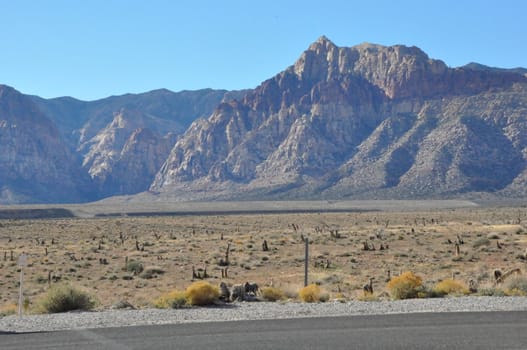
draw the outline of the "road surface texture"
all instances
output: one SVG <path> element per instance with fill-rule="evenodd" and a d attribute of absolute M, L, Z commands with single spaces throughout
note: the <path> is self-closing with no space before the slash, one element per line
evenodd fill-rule
<path fill-rule="evenodd" d="M 4 333 L 0 335 L 0 348 L 5 350 L 18 349 L 103 349 L 107 350 L 120 349 L 249 349 L 253 350 L 268 349 L 452 349 L 527 349 L 527 311 L 510 311 L 504 312 L 419 313 L 403 314 L 264 320 L 196 323 L 172 325 L 143 326 L 72 330 L 68 331 L 25 333 Z"/>

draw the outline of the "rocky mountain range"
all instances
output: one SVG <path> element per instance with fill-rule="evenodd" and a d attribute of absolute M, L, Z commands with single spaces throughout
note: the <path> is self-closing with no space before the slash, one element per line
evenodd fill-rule
<path fill-rule="evenodd" d="M 132 194 L 147 190 L 177 139 L 194 120 L 210 115 L 216 106 L 223 101 L 242 96 L 243 91 L 210 90 L 184 91 L 176 93 L 166 90 L 157 90 L 141 94 L 129 94 L 88 102 L 68 97 L 49 99 L 25 95 L 8 86 L 0 85 L 0 146 L 3 151 L 0 157 L 0 203 L 84 202 L 121 194 Z"/>
<path fill-rule="evenodd" d="M 493 68 L 474 63 L 453 69 L 415 47 L 363 44 L 352 47 L 339 47 L 325 37 L 321 37 L 306 50 L 294 64 L 254 89 L 236 92 L 205 90 L 174 93 L 167 90 L 158 90 L 143 94 L 118 96 L 91 102 L 62 98 L 48 100 L 22 94 L 6 86 L 0 88 L 0 143 L 5 151 L 0 162 L 0 200 L 5 203 L 26 202 L 85 201 L 110 196 L 148 191 L 156 195 L 183 199 L 436 198 L 487 195 L 502 197 L 524 197 L 527 193 L 527 70 Z"/>

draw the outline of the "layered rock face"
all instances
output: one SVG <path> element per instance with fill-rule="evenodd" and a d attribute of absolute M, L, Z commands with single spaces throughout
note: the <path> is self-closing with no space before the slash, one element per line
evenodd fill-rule
<path fill-rule="evenodd" d="M 106 175 L 99 185 L 103 196 L 109 196 L 117 194 L 134 194 L 140 192 L 138 189 L 147 189 L 153 181 L 154 177 L 167 157 L 176 140 L 175 134 L 170 134 L 162 136 L 147 128 L 137 128 L 132 133 L 123 146 L 121 151 L 117 156 L 111 166 L 106 172 Z"/>
<path fill-rule="evenodd" d="M 527 80 L 522 73 L 492 69 L 450 68 L 440 61 L 431 59 L 418 48 L 401 46 L 386 47 L 368 44 L 347 48 L 338 47 L 323 36 L 306 50 L 295 64 L 249 93 L 242 99 L 221 104 L 208 119 L 194 123 L 176 144 L 151 187 L 153 192 L 175 193 L 193 198 L 391 198 L 442 197 L 482 191 L 491 192 L 505 191 L 525 181 Z"/>
<path fill-rule="evenodd" d="M 148 189 L 156 174 L 168 155 L 178 136 L 196 119 L 210 115 L 216 106 L 224 100 L 243 95 L 243 91 L 210 90 L 186 91 L 176 93 L 166 90 L 158 90 L 136 95 L 131 94 L 87 102 L 68 97 L 47 100 L 34 96 L 26 96 L 7 86 L 0 86 L 0 141 L 2 148 L 0 159 L 0 203 L 83 202 L 115 195 L 137 193 Z"/>
<path fill-rule="evenodd" d="M 152 182 L 155 175 L 167 157 L 178 136 L 196 119 L 210 115 L 216 106 L 224 100 L 242 95 L 243 91 L 212 90 L 184 91 L 177 93 L 162 89 L 136 95 L 130 94 L 89 102 L 80 101 L 69 97 L 47 100 L 32 96 L 33 102 L 54 122 L 72 153 L 77 154 L 82 160 L 82 171 L 88 174 L 90 178 L 91 191 L 98 199 L 114 195 L 133 194 L 147 190 Z"/>
<path fill-rule="evenodd" d="M 80 149 L 84 155 L 83 162 L 83 167 L 90 175 L 98 189 L 98 193 L 104 197 L 119 194 L 132 194 L 147 189 L 162 164 L 168 155 L 176 138 L 175 134 L 171 133 L 167 130 L 162 134 L 156 131 L 165 128 L 156 128 L 157 121 L 139 111 L 127 111 L 123 109 L 114 114 L 114 120 L 102 129 L 91 139 L 84 143 Z M 164 126 L 171 125 L 165 121 Z M 177 130 L 175 125 L 172 130 Z"/>
<path fill-rule="evenodd" d="M 92 198 L 89 189 L 90 182 L 88 176 L 82 172 L 79 159 L 70 152 L 53 123 L 42 113 L 30 99 L 12 88 L 5 86 L 0 87 L 0 202 L 13 203 L 36 202 L 63 202 L 80 201 Z"/>

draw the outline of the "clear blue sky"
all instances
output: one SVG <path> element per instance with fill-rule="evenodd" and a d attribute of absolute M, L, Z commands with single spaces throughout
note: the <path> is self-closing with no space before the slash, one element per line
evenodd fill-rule
<path fill-rule="evenodd" d="M 473 61 L 488 65 L 510 68 L 527 65 L 527 2 L 522 0 L 457 0 L 421 1 L 329 0 L 305 1 L 192 0 L 0 0 L 0 83 L 12 86 L 24 93 L 39 95 L 43 97 L 72 96 L 86 101 L 129 92 L 136 93 L 162 88 L 178 91 L 211 87 L 230 89 L 252 88 L 291 65 L 307 47 L 321 35 L 325 35 L 339 46 L 351 46 L 364 42 L 388 45 L 397 44 L 414 45 L 423 49 L 430 57 L 441 59 L 452 68 Z"/>

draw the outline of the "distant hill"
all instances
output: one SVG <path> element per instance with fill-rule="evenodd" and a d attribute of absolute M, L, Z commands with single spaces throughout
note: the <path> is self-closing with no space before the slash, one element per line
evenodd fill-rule
<path fill-rule="evenodd" d="M 526 75 L 527 73 L 527 69 L 525 68 L 520 68 L 522 67 L 508 69 L 504 68 L 489 67 L 489 66 L 484 65 L 472 62 L 462 67 L 468 69 L 483 71 L 490 71 L 506 73 L 512 73 Z"/>

